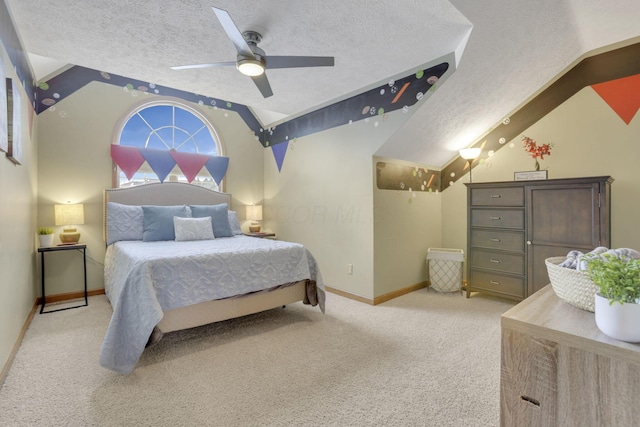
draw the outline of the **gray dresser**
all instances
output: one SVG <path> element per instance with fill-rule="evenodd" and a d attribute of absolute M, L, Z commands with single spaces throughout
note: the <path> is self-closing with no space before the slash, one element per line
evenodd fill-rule
<path fill-rule="evenodd" d="M 515 300 L 522 300 L 548 284 L 548 278 L 544 261 L 548 257 L 565 255 L 571 250 L 589 251 L 598 246 L 610 247 L 610 185 L 613 179 L 606 177 L 598 177 L 527 181 L 476 183 L 467 184 L 468 201 L 467 298 L 475 290 Z"/>

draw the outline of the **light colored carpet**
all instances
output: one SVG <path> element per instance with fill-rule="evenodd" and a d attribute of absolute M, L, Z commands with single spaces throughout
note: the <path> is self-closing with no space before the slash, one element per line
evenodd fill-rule
<path fill-rule="evenodd" d="M 89 306 L 50 314 L 35 315 L 0 392 L 0 426 L 23 426 L 41 424 L 52 426 L 412 426 L 498 426 L 499 418 L 500 315 L 514 304 L 480 295 L 467 299 L 457 294 L 443 294 L 423 289 L 374 307 L 328 293 L 326 314 L 299 303 L 252 316 L 165 335 L 162 341 L 146 350 L 133 374 L 125 377 L 98 366 L 98 354 L 112 310 L 105 296 L 90 297 Z"/>

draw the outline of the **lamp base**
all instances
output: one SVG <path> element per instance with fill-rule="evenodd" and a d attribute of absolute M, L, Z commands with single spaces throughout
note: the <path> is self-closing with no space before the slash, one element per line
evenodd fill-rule
<path fill-rule="evenodd" d="M 254 223 L 256 222 L 252 223 L 251 223 L 249 227 L 250 232 L 255 233 L 261 232 L 260 231 L 261 227 L 259 223 Z"/>
<path fill-rule="evenodd" d="M 60 239 L 63 244 L 74 244 L 78 242 L 79 242 L 80 237 L 80 233 L 74 228 L 65 228 L 67 229 L 63 229 L 63 231 L 60 235 Z"/>

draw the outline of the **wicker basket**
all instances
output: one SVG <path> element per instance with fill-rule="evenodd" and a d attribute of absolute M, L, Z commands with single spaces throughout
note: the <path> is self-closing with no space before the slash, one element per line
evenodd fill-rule
<path fill-rule="evenodd" d="M 557 296 L 562 300 L 574 306 L 591 312 L 595 312 L 595 295 L 598 291 L 597 286 L 591 281 L 586 273 L 565 267 L 558 266 L 567 259 L 564 257 L 552 257 L 546 259 L 545 262 L 552 287 Z"/>

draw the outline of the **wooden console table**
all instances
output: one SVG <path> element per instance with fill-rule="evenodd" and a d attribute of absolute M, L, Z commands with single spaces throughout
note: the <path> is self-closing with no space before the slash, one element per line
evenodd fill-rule
<path fill-rule="evenodd" d="M 560 300 L 549 285 L 508 311 L 501 318 L 502 332 L 500 426 L 640 426 L 640 406 L 637 401 L 640 394 L 640 344 L 633 344 L 615 340 L 601 333 L 595 323 L 594 314 L 574 307 Z"/>

